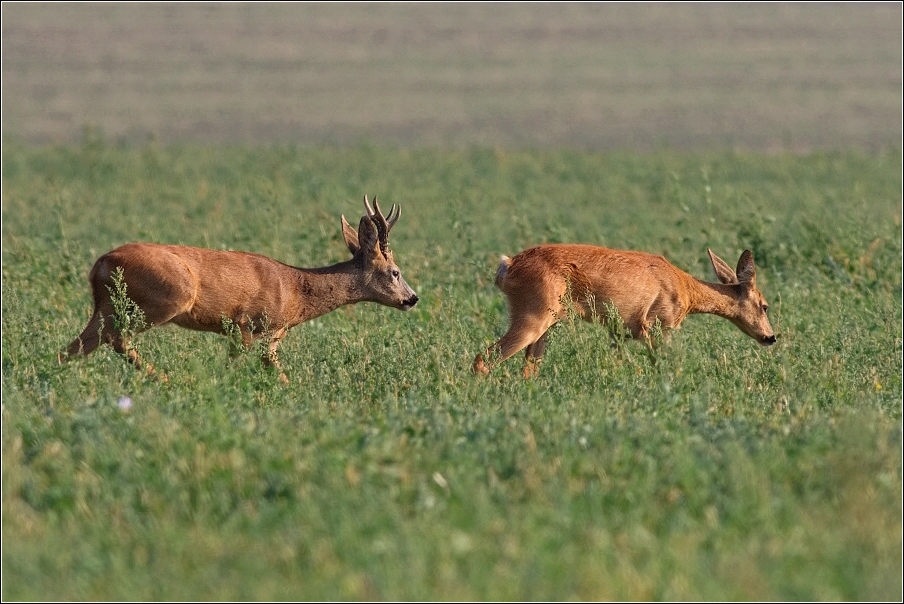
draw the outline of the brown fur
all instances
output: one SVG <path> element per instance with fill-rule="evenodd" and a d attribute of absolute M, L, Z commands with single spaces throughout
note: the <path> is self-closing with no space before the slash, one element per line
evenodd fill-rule
<path fill-rule="evenodd" d="M 504 257 L 497 272 L 496 285 L 505 295 L 509 303 L 510 327 L 501 339 L 476 357 L 472 368 L 477 373 L 488 373 L 492 367 L 526 348 L 525 378 L 536 374 L 545 349 L 549 328 L 566 315 L 568 301 L 582 319 L 605 318 L 603 303 L 612 303 L 634 338 L 649 341 L 649 330 L 658 319 L 664 330 L 677 329 L 689 313 L 710 313 L 727 318 L 745 333 L 765 346 L 776 342 L 765 311 L 767 306 L 755 283 L 755 268 L 750 250 L 742 253 L 736 272 L 709 250 L 710 259 L 721 283 L 710 283 L 699 280 L 672 265 L 664 257 L 642 252 L 614 250 L 590 245 L 570 244 L 546 244 L 527 249 L 511 259 Z"/>
<path fill-rule="evenodd" d="M 362 217 L 357 232 L 341 217 L 344 240 L 353 256 L 350 260 L 328 267 L 311 269 L 296 268 L 258 254 L 149 243 L 129 243 L 106 253 L 97 260 L 89 274 L 94 302 L 94 311 L 86 327 L 59 357 L 61 362 L 73 356 L 91 354 L 102 342 L 110 345 L 140 369 L 144 363 L 129 345 L 127 335 L 115 330 L 111 291 L 115 269 L 122 267 L 127 296 L 144 312 L 146 328 L 172 323 L 188 329 L 224 333 L 224 318 L 239 328 L 244 347 L 250 347 L 253 340 L 263 337 L 269 338 L 269 345 L 262 359 L 266 366 L 275 366 L 280 372 L 280 379 L 288 381 L 277 360 L 276 350 L 280 341 L 292 327 L 348 304 L 369 301 L 404 310 L 412 309 L 418 298 L 402 277 L 388 247 L 388 232 L 400 215 L 394 206 L 387 218 L 381 214 L 375 198 L 375 213 L 365 197 L 366 215 Z M 154 373 L 153 368 L 145 363 L 148 374 Z"/>

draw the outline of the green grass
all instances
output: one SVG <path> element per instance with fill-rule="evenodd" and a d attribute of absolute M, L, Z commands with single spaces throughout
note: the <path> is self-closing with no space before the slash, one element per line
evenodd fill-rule
<path fill-rule="evenodd" d="M 11 600 L 374 599 L 662 599 L 898 600 L 902 597 L 901 550 L 902 253 L 900 152 L 793 155 L 537 152 L 479 148 L 445 153 L 365 146 L 347 149 L 165 147 L 120 148 L 93 139 L 78 147 L 34 148 L 7 144 L 3 151 L 2 295 L 3 598 Z M 391 239 L 396 259 L 422 301 L 408 314 L 366 303 L 342 309 L 296 328 L 283 342 L 280 355 L 291 383 L 283 386 L 250 352 L 229 363 L 226 338 L 173 328 L 152 330 L 135 339 L 142 356 L 169 374 L 169 384 L 144 379 L 108 348 L 59 368 L 55 354 L 82 330 L 91 309 L 87 273 L 96 256 L 127 241 L 144 240 L 256 251 L 298 266 L 321 266 L 346 258 L 338 216 L 359 217 L 364 192 L 403 207 Z M 692 316 L 653 360 L 639 344 L 612 350 L 603 327 L 565 321 L 554 330 L 539 378 L 523 381 L 520 354 L 483 379 L 469 374 L 470 361 L 505 330 L 505 300 L 492 284 L 498 257 L 542 241 L 575 241 L 661 253 L 696 276 L 712 279 L 706 247 L 731 262 L 752 248 L 780 343 L 766 350 L 718 317 Z M 127 395 L 134 403 L 126 413 L 116 403 Z"/>

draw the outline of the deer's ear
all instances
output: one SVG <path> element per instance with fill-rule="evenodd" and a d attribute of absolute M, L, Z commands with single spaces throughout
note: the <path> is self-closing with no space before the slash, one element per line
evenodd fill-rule
<path fill-rule="evenodd" d="M 742 283 L 749 282 L 754 282 L 756 277 L 756 272 L 752 252 L 749 250 L 745 250 L 742 254 L 739 260 L 736 271 L 738 281 Z"/>
<path fill-rule="evenodd" d="M 357 254 L 359 249 L 358 234 L 345 219 L 344 215 L 341 216 L 342 235 L 349 250 L 353 256 Z"/>
<path fill-rule="evenodd" d="M 726 263 L 709 249 L 707 249 L 709 256 L 716 275 L 720 282 L 724 284 L 733 284 L 738 283 L 738 278 L 734 270 Z"/>
<path fill-rule="evenodd" d="M 373 252 L 377 251 L 379 239 L 377 229 L 372 219 L 366 216 L 362 216 L 359 226 L 357 236 L 357 240 L 359 244 L 359 250 L 363 252 Z"/>

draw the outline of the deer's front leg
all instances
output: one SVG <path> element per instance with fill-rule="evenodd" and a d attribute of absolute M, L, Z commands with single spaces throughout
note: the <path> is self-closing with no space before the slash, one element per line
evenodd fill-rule
<path fill-rule="evenodd" d="M 267 349 L 262 352 L 261 360 L 264 367 L 276 369 L 279 373 L 279 380 L 287 385 L 290 381 L 284 372 L 281 364 L 278 359 L 277 350 L 279 344 L 283 336 L 287 333 L 287 329 L 281 329 L 272 335 Z"/>

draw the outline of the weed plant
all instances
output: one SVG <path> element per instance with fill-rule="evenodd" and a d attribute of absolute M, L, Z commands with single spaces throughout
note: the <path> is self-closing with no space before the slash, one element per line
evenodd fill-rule
<path fill-rule="evenodd" d="M 902 253 L 900 152 L 752 155 L 733 152 L 628 154 L 476 148 L 463 151 L 402 150 L 364 145 L 355 148 L 116 146 L 100 139 L 78 146 L 36 148 L 7 143 L 3 148 L 2 293 L 2 595 L 5 600 L 430 599 L 635 600 L 901 600 Z M 344 308 L 297 327 L 280 346 L 289 385 L 261 367 L 258 350 L 229 356 L 235 339 L 174 328 L 151 330 L 136 337 L 142 356 L 169 376 L 168 384 L 145 378 L 108 347 L 61 367 L 55 355 L 79 333 L 92 309 L 87 272 L 100 253 L 135 239 L 254 251 L 297 266 L 320 266 L 346 259 L 338 216 L 357 217 L 365 192 L 404 209 L 391 238 L 396 260 L 422 300 L 407 314 L 368 303 Z M 695 316 L 652 351 L 632 341 L 613 347 L 607 327 L 567 319 L 553 329 L 539 377 L 523 381 L 520 354 L 481 379 L 468 373 L 471 360 L 506 329 L 504 297 L 492 286 L 498 255 L 555 240 L 658 252 L 695 276 L 713 280 L 705 248 L 731 259 L 751 248 L 779 342 L 766 350 L 716 316 Z"/>

